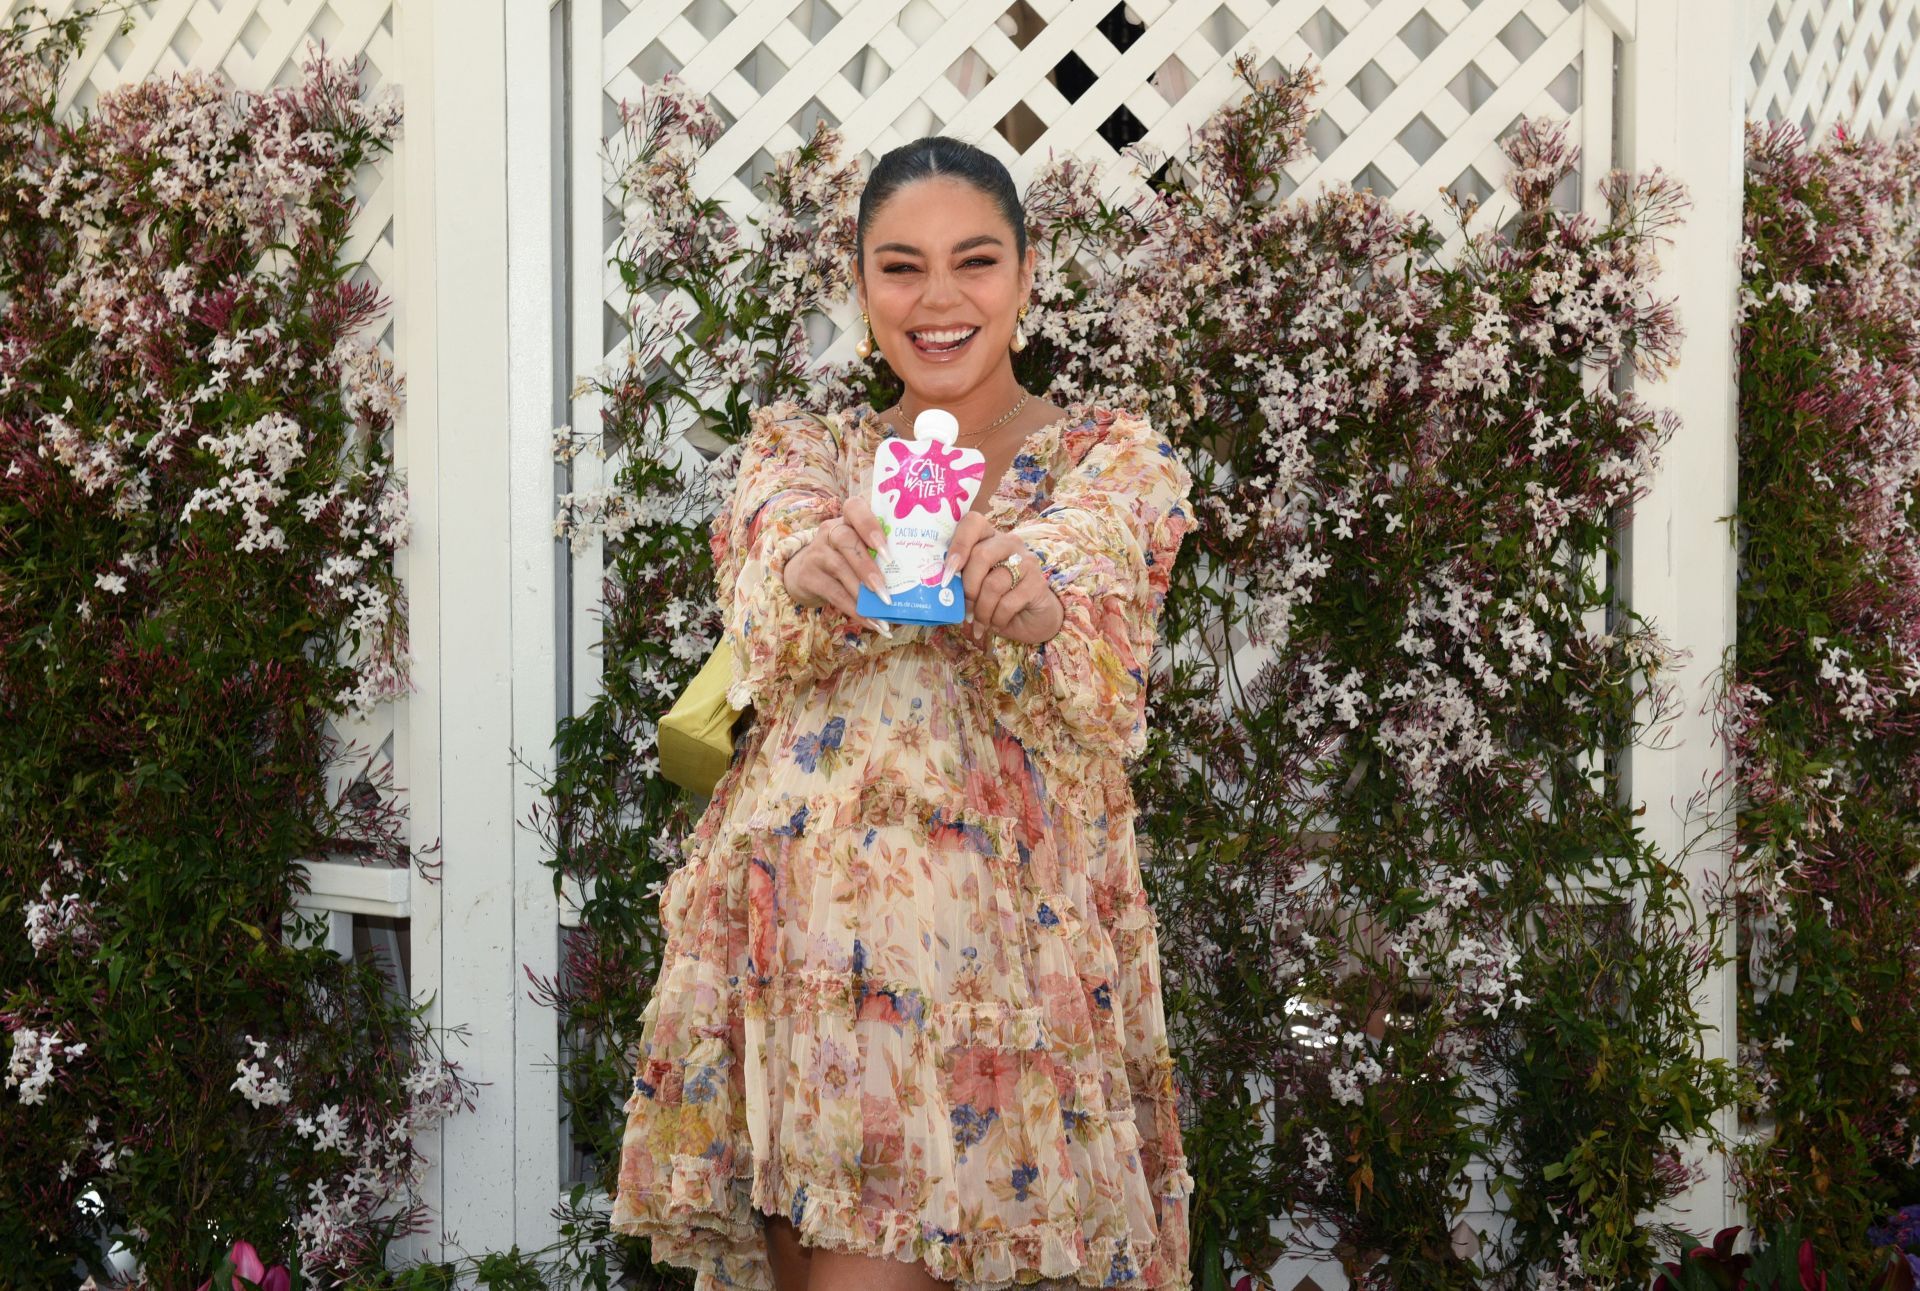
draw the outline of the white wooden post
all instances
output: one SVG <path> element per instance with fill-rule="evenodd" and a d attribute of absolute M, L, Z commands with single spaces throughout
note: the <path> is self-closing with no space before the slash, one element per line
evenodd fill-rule
<path fill-rule="evenodd" d="M 570 382 L 598 371 L 606 357 L 604 337 L 609 296 L 619 285 L 618 271 L 609 266 L 606 234 L 608 198 L 607 140 L 620 134 L 617 118 L 609 122 L 610 100 L 637 98 L 641 82 L 629 75 L 616 87 L 604 65 L 602 25 L 596 11 L 573 12 L 567 35 L 572 87 L 567 119 L 571 201 L 568 234 L 570 246 Z M 572 559 L 569 633 L 572 712 L 585 712 L 600 692 L 601 587 L 605 569 L 600 544 L 596 541 Z M 591 448 L 569 462 L 568 488 L 580 494 L 603 486 L 611 472 Z M 605 400 L 591 387 L 571 402 L 571 424 L 578 435 L 596 432 Z M 665 13 L 644 12 L 641 17 L 649 21 Z"/>
<path fill-rule="evenodd" d="M 560 624 L 567 609 L 564 551 L 554 537 L 556 471 L 551 433 L 566 396 L 555 349 L 566 284 L 554 251 L 564 243 L 565 153 L 557 144 L 566 113 L 556 110 L 556 83 L 564 84 L 561 13 L 550 2 L 507 5 L 508 236 L 510 479 L 513 785 L 509 831 L 513 863 L 514 956 L 510 973 L 516 1077 L 514 1153 L 516 1239 L 525 1250 L 551 1244 L 559 1235 L 553 1208 L 564 1159 L 558 1062 L 562 1018 L 532 997 L 527 970 L 550 980 L 559 970 L 559 906 L 539 835 L 524 827 L 542 794 L 538 784 L 553 773 L 551 750 L 561 706 Z"/>
<path fill-rule="evenodd" d="M 544 976 L 555 970 L 556 903 L 533 836 L 519 826 L 536 792 L 511 760 L 515 748 L 542 762 L 554 730 L 554 581 L 552 565 L 552 185 L 550 35 L 548 6 L 493 0 L 440 0 L 396 9 L 409 41 L 407 198 L 410 210 L 405 292 L 415 308 L 408 376 L 415 523 L 412 562 L 413 644 L 421 663 L 414 718 L 415 766 L 436 766 L 424 745 L 438 743 L 438 819 L 416 808 L 416 839 L 442 838 L 440 882 L 415 884 L 416 989 L 438 993 L 432 1024 L 468 1028 L 446 1051 L 480 1087 L 476 1110 L 449 1117 L 425 1150 L 435 1162 L 425 1197 L 441 1218 L 440 1232 L 423 1249 L 443 1257 L 552 1243 L 558 1107 L 556 1018 L 528 995 L 523 965 Z"/>
<path fill-rule="evenodd" d="M 445 239 L 437 197 L 443 168 L 439 155 L 442 127 L 457 134 L 464 126 L 460 104 L 438 81 L 458 63 L 460 44 L 472 35 L 457 24 L 442 38 L 439 5 L 413 5 L 399 12 L 407 68 L 405 87 L 402 293 L 412 312 L 402 338 L 407 397 L 409 487 L 413 520 L 409 545 L 401 554 L 408 564 L 411 642 L 416 682 L 409 740 L 420 768 L 432 768 L 433 794 L 428 802 L 416 790 L 412 811 L 417 841 L 443 840 L 437 859 L 443 866 L 449 855 L 443 834 L 442 701 L 449 672 L 442 667 L 442 506 L 446 484 L 440 477 L 440 316 L 461 317 L 442 300 L 438 267 Z M 429 884 L 417 877 L 412 930 L 415 991 L 436 1001 L 426 1020 L 439 1027 L 449 1024 L 462 1008 L 446 995 L 448 934 L 445 883 Z M 433 1216 L 433 1227 L 402 1255 L 442 1257 L 450 1200 L 463 1189 L 449 1155 L 464 1146 L 464 1132 L 446 1124 L 418 1146 L 430 1161 L 421 1189 Z M 486 1078 L 473 1047 L 448 1040 L 448 1056 L 459 1060 L 469 1075 Z M 447 424 L 460 424 L 447 407 Z"/>
<path fill-rule="evenodd" d="M 395 437 L 395 465 L 409 484 L 410 537 L 396 555 L 408 595 L 409 643 L 415 691 L 406 700 L 406 719 L 395 731 L 395 783 L 407 796 L 413 845 L 424 848 L 441 830 L 440 633 L 438 439 L 437 301 L 434 250 L 438 244 L 434 198 L 438 112 L 434 97 L 434 10 L 428 5 L 409 5 L 393 13 L 404 119 L 389 163 L 397 194 L 394 204 L 396 267 L 391 281 L 395 362 L 407 385 Z M 411 990 L 416 1001 L 439 992 L 444 977 L 441 960 L 444 944 L 440 891 L 411 867 L 401 876 L 409 886 L 407 910 L 411 948 Z M 428 1231 L 396 1242 L 393 1255 L 401 1263 L 439 1255 L 446 1143 L 438 1132 L 416 1143 L 427 1160 L 420 1191 L 432 1215 Z M 442 1000 L 427 1019 L 438 1026 L 445 1011 Z"/>
<path fill-rule="evenodd" d="M 1670 247 L 1662 248 L 1662 292 L 1675 296 L 1685 335 L 1678 362 L 1662 383 L 1641 383 L 1644 398 L 1677 411 L 1684 426 L 1668 443 L 1651 494 L 1640 503 L 1625 547 L 1629 602 L 1689 656 L 1677 671 L 1683 708 L 1661 749 L 1635 748 L 1626 758 L 1632 798 L 1645 805 L 1647 834 L 1670 857 L 1695 841 L 1684 866 L 1698 903 L 1707 876 L 1725 871 L 1724 828 L 1700 840 L 1703 811 L 1725 825 L 1727 759 L 1715 736 L 1710 704 L 1714 677 L 1735 637 L 1735 561 L 1726 522 L 1736 499 L 1735 309 L 1742 203 L 1746 0 L 1641 0 L 1634 39 L 1625 46 L 1621 124 L 1622 166 L 1639 172 L 1659 166 L 1687 183 L 1693 202 Z M 1702 1161 L 1708 1175 L 1660 1217 L 1706 1235 L 1741 1219 L 1723 1156 L 1703 1154 L 1697 1141 L 1689 1158 Z M 1731 964 L 1702 982 L 1694 1007 L 1711 1029 L 1703 1036 L 1705 1057 L 1736 1057 L 1736 976 Z M 1730 1109 L 1718 1123 L 1731 1136 L 1735 1119 Z"/>

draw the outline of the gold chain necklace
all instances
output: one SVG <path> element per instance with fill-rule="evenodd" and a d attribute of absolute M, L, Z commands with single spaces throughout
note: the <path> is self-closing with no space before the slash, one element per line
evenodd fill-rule
<path fill-rule="evenodd" d="M 977 443 L 993 431 L 1013 418 L 1032 399 L 1030 392 L 1023 391 L 1021 398 L 1004 414 L 992 423 L 970 436 L 956 434 L 955 439 L 956 445 L 972 447 L 964 441 L 970 438 Z M 889 412 L 896 411 L 890 408 Z"/>

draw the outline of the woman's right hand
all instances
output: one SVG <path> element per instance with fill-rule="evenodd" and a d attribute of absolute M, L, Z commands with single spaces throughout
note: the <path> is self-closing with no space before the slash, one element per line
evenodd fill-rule
<path fill-rule="evenodd" d="M 856 611 L 858 589 L 862 581 L 879 596 L 885 584 L 872 552 L 884 546 L 884 534 L 868 503 L 858 498 L 844 502 L 841 514 L 822 523 L 811 541 L 788 559 L 783 571 L 785 586 L 795 603 L 808 608 L 829 603 L 862 628 L 871 628 L 891 637 L 891 625 L 867 619 Z"/>

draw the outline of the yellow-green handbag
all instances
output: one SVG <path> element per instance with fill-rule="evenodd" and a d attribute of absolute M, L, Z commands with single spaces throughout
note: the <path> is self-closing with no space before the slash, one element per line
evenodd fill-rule
<path fill-rule="evenodd" d="M 672 782 L 698 794 L 710 795 L 733 758 L 733 727 L 743 711 L 736 709 L 727 701 L 727 691 L 732 679 L 732 650 L 730 640 L 723 636 L 700 670 L 659 723 L 657 735 L 661 772 Z"/>
<path fill-rule="evenodd" d="M 662 774 L 674 783 L 701 795 L 710 795 L 731 762 L 733 754 L 732 732 L 744 711 L 730 706 L 725 695 L 732 681 L 732 647 L 724 635 L 703 666 L 658 724 L 657 740 Z M 834 440 L 837 450 L 840 440 L 831 422 L 817 413 L 808 412 Z"/>

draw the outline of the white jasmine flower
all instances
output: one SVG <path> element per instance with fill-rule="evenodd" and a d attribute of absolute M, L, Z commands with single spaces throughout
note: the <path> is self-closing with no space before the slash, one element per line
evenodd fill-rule
<path fill-rule="evenodd" d="M 229 1087 L 237 1090 L 255 1107 L 286 1104 L 290 1099 L 291 1091 L 287 1084 L 277 1076 L 268 1076 L 258 1062 L 243 1059 L 235 1064 L 239 1074 Z M 266 1042 L 253 1039 L 250 1035 L 245 1038 L 254 1049 L 256 1058 L 265 1058 L 267 1051 Z M 284 1056 L 275 1055 L 274 1063 L 276 1067 L 284 1068 Z"/>

